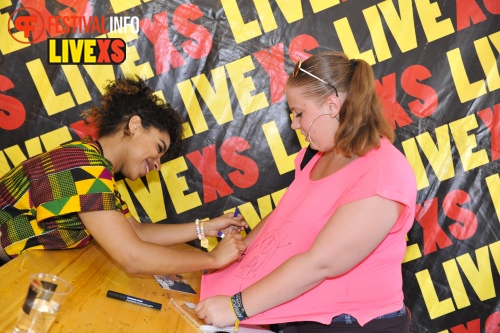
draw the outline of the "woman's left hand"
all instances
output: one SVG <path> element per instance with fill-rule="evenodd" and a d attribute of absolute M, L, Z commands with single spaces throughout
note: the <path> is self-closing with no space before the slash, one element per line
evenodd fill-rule
<path fill-rule="evenodd" d="M 208 221 L 204 221 L 204 231 L 206 236 L 212 236 L 216 237 L 218 232 L 221 231 L 225 234 L 234 233 L 238 233 L 248 227 L 248 225 L 241 214 L 237 217 L 233 217 L 233 213 L 228 213 L 219 217 L 212 219 Z"/>
<path fill-rule="evenodd" d="M 211 325 L 218 327 L 224 327 L 229 326 L 234 324 L 236 320 L 236 316 L 230 305 L 230 296 L 214 296 L 206 299 L 198 303 L 195 308 L 195 312 L 200 319 L 204 320 L 206 324 Z"/>

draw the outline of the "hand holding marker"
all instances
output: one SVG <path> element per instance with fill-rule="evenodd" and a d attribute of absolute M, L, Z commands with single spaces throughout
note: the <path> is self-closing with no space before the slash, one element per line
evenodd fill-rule
<path fill-rule="evenodd" d="M 240 208 L 236 207 L 233 217 L 234 218 L 236 218 L 239 214 L 239 209 Z M 224 238 L 225 236 L 225 234 L 220 231 L 219 230 L 217 234 L 220 238 Z"/>
<path fill-rule="evenodd" d="M 239 214 L 239 210 L 237 206 L 233 215 L 233 218 L 236 218 Z M 217 234 L 218 237 L 223 238 L 225 237 L 225 235 L 222 231 L 218 231 Z M 204 270 L 203 269 L 202 274 L 209 274 L 216 270 Z M 243 252 L 242 256 L 246 255 Z"/>

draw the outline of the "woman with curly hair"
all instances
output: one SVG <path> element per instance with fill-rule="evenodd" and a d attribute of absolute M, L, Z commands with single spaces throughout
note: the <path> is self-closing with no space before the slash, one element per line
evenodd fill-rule
<path fill-rule="evenodd" d="M 234 218 L 230 213 L 203 223 L 163 224 L 138 223 L 131 215 L 117 188 L 114 176 L 118 172 L 128 179 L 135 180 L 153 170 L 159 171 L 163 156 L 178 154 L 183 144 L 182 117 L 167 103 L 158 98 L 142 79 L 123 78 L 109 83 L 101 100 L 101 106 L 85 111 L 82 115 L 96 126 L 99 138 L 95 141 L 89 137 L 66 144 L 28 159 L 0 178 L 0 263 L 5 263 L 28 249 L 63 249 L 84 247 L 93 236 L 111 257 L 131 273 L 171 274 L 206 269 L 217 269 L 239 259 L 246 246 L 237 232 L 226 236 L 212 252 L 177 251 L 167 246 L 197 239 L 201 232 L 208 236 L 216 236 L 219 230 L 238 231 L 247 225 L 242 218 Z"/>

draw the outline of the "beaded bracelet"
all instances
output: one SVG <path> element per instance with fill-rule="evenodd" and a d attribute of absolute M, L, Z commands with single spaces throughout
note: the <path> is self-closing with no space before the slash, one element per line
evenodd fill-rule
<path fill-rule="evenodd" d="M 200 240 L 202 239 L 201 234 L 200 227 L 200 223 L 199 219 L 196 219 L 195 222 L 195 226 L 198 238 Z"/>
<path fill-rule="evenodd" d="M 202 247 L 207 248 L 208 248 L 208 240 L 205 236 L 204 229 L 204 223 L 202 220 L 200 223 L 199 219 L 196 219 L 195 222 L 195 226 L 198 238 L 200 240 L 201 244 Z"/>
<path fill-rule="evenodd" d="M 202 220 L 200 223 L 200 234 L 201 246 L 205 248 L 208 248 L 208 240 L 205 236 L 204 229 L 204 223 Z"/>

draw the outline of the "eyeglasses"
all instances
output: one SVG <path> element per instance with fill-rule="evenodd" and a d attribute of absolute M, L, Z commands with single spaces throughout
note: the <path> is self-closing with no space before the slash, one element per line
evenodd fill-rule
<path fill-rule="evenodd" d="M 336 96 L 338 97 L 338 92 L 336 87 L 322 79 L 307 71 L 302 68 L 301 69 L 302 60 L 299 58 L 294 68 L 292 73 L 292 77 L 294 78 L 298 75 L 299 71 L 301 71 L 318 80 L 332 87 L 335 91 Z"/>

